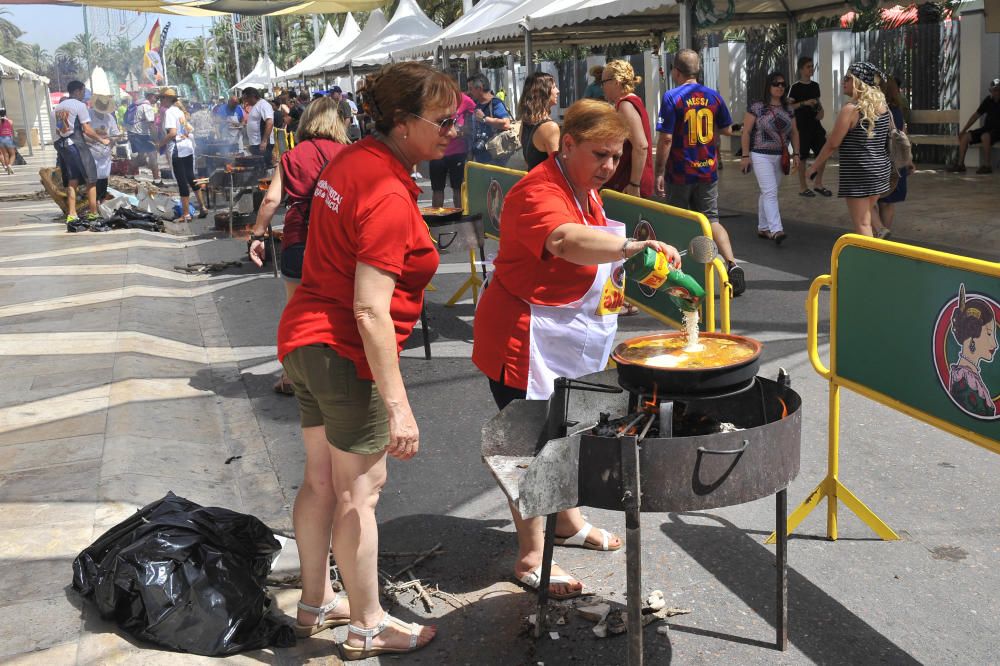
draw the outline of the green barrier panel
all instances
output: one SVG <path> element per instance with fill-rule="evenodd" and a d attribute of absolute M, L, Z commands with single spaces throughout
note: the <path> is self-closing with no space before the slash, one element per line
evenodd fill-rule
<path fill-rule="evenodd" d="M 942 252 L 920 258 L 847 244 L 835 258 L 835 322 L 831 370 L 844 385 L 861 392 L 872 391 L 907 406 L 925 420 L 958 435 L 978 441 L 977 435 L 993 442 L 993 450 L 1000 451 L 1000 361 L 997 357 L 997 321 L 1000 317 L 1000 265 L 966 260 Z M 970 336 L 974 332 L 951 326 L 964 288 L 966 312 L 971 306 L 981 321 L 993 321 L 982 327 L 977 337 Z"/>
<path fill-rule="evenodd" d="M 829 382 L 827 475 L 788 518 L 786 530 L 789 535 L 823 500 L 827 500 L 827 538 L 838 539 L 838 505 L 842 503 L 884 540 L 896 540 L 900 537 L 844 485 L 840 475 L 840 388 L 846 388 L 1000 454 L 1000 362 L 997 358 L 997 324 L 1000 319 L 1000 264 L 849 234 L 840 238 L 833 249 L 831 274 L 814 279 L 806 302 L 808 355 L 815 370 Z M 830 364 L 826 368 L 819 356 L 819 293 L 825 287 L 830 287 Z"/>
<path fill-rule="evenodd" d="M 485 233 L 498 240 L 500 233 L 500 219 L 504 196 L 527 172 L 468 161 L 466 165 L 466 173 L 464 191 L 464 208 L 467 215 L 482 215 Z"/>
<path fill-rule="evenodd" d="M 687 248 L 692 238 L 702 235 L 711 237 L 711 226 L 703 215 L 653 202 L 641 200 L 609 190 L 603 190 L 600 195 L 604 203 L 606 216 L 625 224 L 628 235 L 643 240 L 651 238 L 665 242 L 681 250 Z M 667 295 L 629 280 L 626 284 L 626 297 L 636 305 L 657 313 L 677 327 L 681 327 L 682 313 Z M 705 288 L 707 276 L 711 272 L 688 257 L 683 257 L 682 269 L 693 277 Z M 708 318 L 703 311 L 700 320 L 700 329 L 707 330 Z"/>

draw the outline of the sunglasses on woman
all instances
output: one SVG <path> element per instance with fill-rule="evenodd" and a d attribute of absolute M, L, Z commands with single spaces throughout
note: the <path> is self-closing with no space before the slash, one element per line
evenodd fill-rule
<path fill-rule="evenodd" d="M 773 87 L 778 87 L 785 88 L 788 84 L 784 81 L 775 81 L 770 84 Z"/>
<path fill-rule="evenodd" d="M 411 114 L 414 116 L 426 122 L 436 126 L 438 129 L 439 135 L 443 136 L 447 134 L 456 126 L 458 118 L 457 116 L 450 116 L 436 122 L 425 118 L 417 114 Z"/>

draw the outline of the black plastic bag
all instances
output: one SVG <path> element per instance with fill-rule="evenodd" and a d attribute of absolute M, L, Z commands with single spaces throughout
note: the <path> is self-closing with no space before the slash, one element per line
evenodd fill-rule
<path fill-rule="evenodd" d="M 271 565 L 281 548 L 270 529 L 255 517 L 218 507 L 204 507 L 170 493 L 111 529 L 78 555 L 73 564 L 73 587 L 85 597 L 93 598 L 103 618 L 112 620 L 133 637 L 174 650 L 209 656 L 226 655 L 270 646 L 287 647 L 296 643 L 292 629 L 269 612 L 270 600 L 264 588 Z"/>

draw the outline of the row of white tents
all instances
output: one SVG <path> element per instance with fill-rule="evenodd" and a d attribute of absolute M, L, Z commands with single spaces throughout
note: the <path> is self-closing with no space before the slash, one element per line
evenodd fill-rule
<path fill-rule="evenodd" d="M 51 112 L 51 104 L 48 92 L 49 79 L 33 72 L 0 55 L 0 106 L 6 108 L 8 118 L 12 121 L 16 133 L 15 138 L 19 144 L 23 141 L 27 146 L 29 154 L 33 154 L 33 145 L 43 145 L 52 141 L 52 129 L 48 119 Z"/>
<path fill-rule="evenodd" d="M 296 66 L 271 80 L 285 82 L 328 73 L 350 72 L 353 81 L 353 68 L 386 64 L 392 61 L 446 57 L 450 54 L 515 50 L 531 51 L 536 48 L 603 44 L 662 39 L 663 33 L 680 33 L 682 43 L 690 43 L 692 11 L 682 12 L 679 8 L 692 6 L 676 0 L 483 0 L 446 28 L 441 28 L 425 15 L 414 0 L 400 0 L 397 10 L 388 23 L 380 10 L 373 11 L 363 30 L 359 30 L 350 13 L 340 36 L 329 26 L 317 49 Z M 715 16 L 705 3 L 695 3 L 694 14 L 702 25 L 721 18 L 728 26 L 786 22 L 792 35 L 795 21 L 851 10 L 854 6 L 846 0 L 730 0 L 725 16 Z"/>

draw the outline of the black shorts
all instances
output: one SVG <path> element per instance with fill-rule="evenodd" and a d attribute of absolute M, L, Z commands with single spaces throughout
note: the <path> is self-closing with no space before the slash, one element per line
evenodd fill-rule
<path fill-rule="evenodd" d="M 464 180 L 464 169 L 467 156 L 463 153 L 451 155 L 445 155 L 442 159 L 429 161 L 429 166 L 432 191 L 444 191 L 447 176 L 453 190 L 459 191 Z"/>
<path fill-rule="evenodd" d="M 818 122 L 813 125 L 798 129 L 799 137 L 800 158 L 805 159 L 809 157 L 810 153 L 817 156 L 825 144 L 826 140 L 826 131 Z"/>
<path fill-rule="evenodd" d="M 301 282 L 305 247 L 305 243 L 297 243 L 286 247 L 282 247 L 280 264 L 281 273 L 286 280 L 297 282 Z"/>
<path fill-rule="evenodd" d="M 70 181 L 74 181 L 80 184 L 87 184 L 97 180 L 88 181 L 86 170 L 83 163 L 83 159 L 80 154 L 78 146 L 74 145 L 57 148 L 57 154 L 61 160 L 60 165 L 63 172 L 62 174 L 64 186 L 68 186 Z"/>
<path fill-rule="evenodd" d="M 996 144 L 1000 135 L 1000 130 L 993 128 L 979 128 L 970 132 L 970 144 L 978 144 L 982 142 L 982 138 L 984 134 L 989 134 L 989 141 L 990 145 Z"/>

